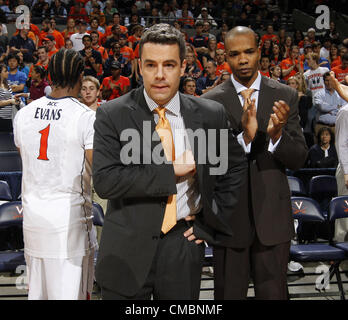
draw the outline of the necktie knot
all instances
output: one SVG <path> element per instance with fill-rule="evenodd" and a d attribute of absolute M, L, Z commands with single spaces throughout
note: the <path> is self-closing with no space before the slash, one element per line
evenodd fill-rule
<path fill-rule="evenodd" d="M 165 116 L 166 108 L 164 107 L 158 107 L 153 110 L 157 113 L 160 118 L 164 118 Z"/>
<path fill-rule="evenodd" d="M 248 89 L 241 91 L 241 94 L 244 100 L 245 101 L 251 98 L 252 93 L 256 90 L 253 89 L 252 88 Z"/>

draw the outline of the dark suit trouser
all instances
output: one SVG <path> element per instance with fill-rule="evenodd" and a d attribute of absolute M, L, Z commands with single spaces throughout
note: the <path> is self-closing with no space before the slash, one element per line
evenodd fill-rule
<path fill-rule="evenodd" d="M 129 297 L 123 296 L 117 293 L 101 288 L 102 299 L 107 300 L 123 300 L 127 299 L 144 300 L 150 300 L 152 295 L 154 300 L 194 300 L 199 298 L 201 274 L 203 265 L 204 253 L 204 244 L 197 245 L 194 241 L 189 241 L 184 237 L 183 233 L 191 227 L 182 219 L 176 226 L 165 235 L 161 236 L 155 256 L 152 263 L 151 269 L 143 286 L 135 296 Z"/>
<path fill-rule="evenodd" d="M 289 257 L 290 241 L 288 242 L 272 246 L 263 246 L 255 234 L 253 244 L 249 247 L 240 249 L 234 248 L 214 247 L 214 297 L 216 300 L 237 299 L 246 299 L 247 295 L 250 277 L 253 279 L 256 299 L 271 299 L 284 300 L 288 298 L 287 289 L 287 268 Z"/>

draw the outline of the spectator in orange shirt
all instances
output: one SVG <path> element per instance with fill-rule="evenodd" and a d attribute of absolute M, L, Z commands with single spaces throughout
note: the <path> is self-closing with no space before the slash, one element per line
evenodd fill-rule
<path fill-rule="evenodd" d="M 117 12 L 116 11 L 113 15 L 113 20 L 112 24 L 106 27 L 105 31 L 104 36 L 101 40 L 103 45 L 104 45 L 108 37 L 113 34 L 112 30 L 113 26 L 114 26 L 118 27 L 121 33 L 128 34 L 128 29 L 124 26 L 120 24 L 121 19 L 120 18 L 120 14 Z"/>
<path fill-rule="evenodd" d="M 260 68 L 259 70 L 261 74 L 262 75 L 266 77 L 270 78 L 269 67 L 270 69 L 270 58 L 267 56 L 262 56 L 260 60 Z"/>
<path fill-rule="evenodd" d="M 140 40 L 141 36 L 143 32 L 143 26 L 142 26 L 139 24 L 132 28 L 132 35 L 128 37 L 128 46 L 134 50 L 137 44 Z"/>
<path fill-rule="evenodd" d="M 45 46 L 40 46 L 37 50 L 38 58 L 39 58 L 37 63 L 35 65 L 37 65 L 41 66 L 47 71 L 50 59 L 48 55 L 48 48 Z M 31 77 L 31 73 L 33 69 L 34 66 L 33 64 L 30 68 L 29 74 L 28 77 L 29 78 Z"/>
<path fill-rule="evenodd" d="M 182 23 L 183 27 L 184 28 L 194 28 L 194 19 L 188 14 L 188 10 L 187 8 L 183 8 L 182 11 L 182 17 L 177 20 Z"/>
<path fill-rule="evenodd" d="M 65 41 L 64 42 L 64 38 L 62 35 L 59 31 L 53 29 L 52 21 L 49 19 L 45 19 L 42 23 L 42 29 L 40 34 L 40 38 L 39 45 L 42 45 L 43 39 L 50 35 L 51 36 L 54 38 L 56 48 L 59 50 L 60 48 L 64 47 Z"/>
<path fill-rule="evenodd" d="M 277 41 L 278 43 L 278 38 L 276 34 L 274 34 L 274 29 L 272 24 L 268 24 L 266 28 L 266 34 L 264 34 L 261 38 L 261 45 L 262 47 L 266 39 L 267 40 L 273 41 L 273 39 Z"/>
<path fill-rule="evenodd" d="M 95 31 L 91 31 L 90 35 L 92 39 L 92 48 L 95 50 L 100 52 L 102 58 L 103 64 L 104 64 L 106 60 L 107 60 L 109 56 L 107 50 L 107 49 L 102 46 L 99 45 L 99 33 Z"/>
<path fill-rule="evenodd" d="M 340 56 L 338 51 L 338 47 L 334 42 L 331 46 L 330 51 L 329 62 L 330 60 L 330 67 L 333 68 L 342 64 L 341 56 Z"/>
<path fill-rule="evenodd" d="M 120 34 L 119 43 L 121 47 L 120 51 L 122 55 L 126 60 L 126 61 L 131 63 L 131 74 L 130 78 L 132 78 L 133 77 L 136 66 L 137 61 L 135 59 L 133 50 L 130 47 L 126 46 L 127 42 L 127 36 L 124 34 Z"/>
<path fill-rule="evenodd" d="M 68 19 L 71 18 L 72 18 L 75 20 L 83 20 L 87 22 L 87 23 L 89 22 L 89 18 L 87 12 L 83 6 L 83 4 L 82 3 L 75 0 L 75 2 L 74 6 L 71 7 L 69 12 Z"/>
<path fill-rule="evenodd" d="M 275 43 L 274 43 L 272 47 L 272 52 L 270 56 L 270 60 L 271 66 L 279 65 L 282 60 L 283 60 L 282 55 L 281 53 L 279 44 Z"/>
<path fill-rule="evenodd" d="M 340 82 L 343 82 L 348 74 L 348 52 L 346 52 L 341 59 L 342 59 L 342 64 L 333 68 L 332 69 L 332 70 L 335 74 L 336 79 Z"/>
<path fill-rule="evenodd" d="M 226 71 L 230 74 L 232 74 L 232 71 L 229 65 L 226 61 L 225 56 L 225 50 L 221 49 L 217 49 L 216 52 L 216 56 L 215 54 L 217 66 L 216 69 L 216 75 L 218 76 L 222 75 L 223 72 Z"/>
<path fill-rule="evenodd" d="M 106 18 L 103 12 L 101 11 L 100 6 L 99 4 L 94 4 L 93 7 L 93 9 L 90 15 L 90 21 L 93 18 L 97 18 L 100 26 L 104 26 L 106 22 Z"/>
<path fill-rule="evenodd" d="M 53 54 L 54 54 L 59 51 L 58 50 L 55 46 L 55 40 L 53 36 L 51 35 L 47 35 L 46 37 L 42 39 L 42 41 L 43 45 L 47 47 L 48 51 L 48 56 L 51 58 Z"/>
<path fill-rule="evenodd" d="M 128 77 L 124 77 L 120 75 L 121 73 L 121 66 L 120 62 L 116 61 L 113 61 L 111 65 L 111 69 L 112 75 L 113 76 L 104 78 L 104 79 L 101 86 L 102 96 L 103 100 L 107 100 L 108 101 L 119 97 L 125 94 L 129 91 L 130 85 L 130 81 Z"/>
<path fill-rule="evenodd" d="M 67 25 L 66 29 L 64 29 L 61 33 L 65 41 L 70 38 L 71 35 L 78 32 L 78 29 L 76 28 L 75 21 L 73 18 L 69 18 L 67 21 Z"/>
<path fill-rule="evenodd" d="M 303 72 L 303 63 L 300 61 L 299 56 L 299 49 L 297 45 L 291 47 L 290 53 L 290 57 L 281 61 L 280 66 L 282 70 L 282 74 L 283 78 L 285 81 L 299 72 L 301 75 Z"/>

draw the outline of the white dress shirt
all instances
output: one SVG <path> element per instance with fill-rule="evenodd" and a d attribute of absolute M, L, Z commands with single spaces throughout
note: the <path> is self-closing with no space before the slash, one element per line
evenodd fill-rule
<path fill-rule="evenodd" d="M 231 80 L 237 92 L 241 105 L 242 108 L 244 104 L 244 99 L 241 93 L 243 91 L 249 89 L 254 89 L 254 91 L 251 96 L 251 99 L 255 99 L 255 103 L 256 109 L 257 110 L 258 105 L 258 101 L 260 89 L 261 81 L 262 77 L 259 71 L 257 77 L 250 87 L 251 88 L 248 88 L 241 84 L 234 78 L 233 73 L 231 76 Z M 250 153 L 251 149 L 251 144 L 250 142 L 247 146 L 245 143 L 243 137 L 243 132 L 241 132 L 237 137 L 238 142 L 242 146 L 246 153 Z M 268 150 L 269 152 L 273 153 L 281 139 L 281 136 L 275 144 L 273 144 L 271 138 L 270 140 Z"/>
<path fill-rule="evenodd" d="M 190 174 L 182 177 L 178 177 L 176 181 L 177 193 L 176 201 L 177 211 L 177 220 L 184 219 L 186 216 L 198 213 L 201 209 L 201 196 L 198 191 L 197 181 L 196 177 Z M 164 106 L 167 110 L 165 115 L 169 122 L 171 127 L 175 149 L 175 159 L 179 158 L 184 153 L 186 149 L 191 149 L 189 143 L 189 139 L 188 139 L 183 118 L 180 112 L 180 99 L 178 91 L 175 96 Z M 158 106 L 147 94 L 144 88 L 144 96 L 149 108 L 154 115 L 154 120 L 157 125 L 159 118 L 158 114 L 154 111 Z"/>

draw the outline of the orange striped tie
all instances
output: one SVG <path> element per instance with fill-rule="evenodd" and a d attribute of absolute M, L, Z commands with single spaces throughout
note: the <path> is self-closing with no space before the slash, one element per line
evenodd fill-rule
<path fill-rule="evenodd" d="M 175 148 L 174 144 L 173 137 L 169 121 L 165 116 L 166 109 L 163 107 L 159 107 L 154 110 L 159 115 L 159 119 L 155 129 L 160 137 L 164 151 L 166 157 L 168 161 L 175 161 Z M 168 198 L 161 230 L 165 234 L 172 228 L 176 225 L 177 221 L 176 220 L 176 194 L 172 194 Z"/>

